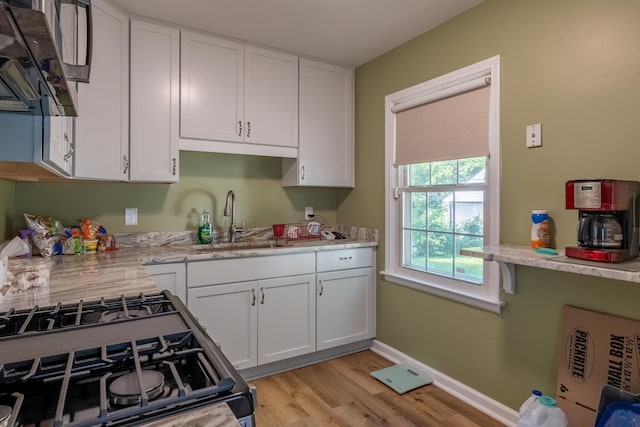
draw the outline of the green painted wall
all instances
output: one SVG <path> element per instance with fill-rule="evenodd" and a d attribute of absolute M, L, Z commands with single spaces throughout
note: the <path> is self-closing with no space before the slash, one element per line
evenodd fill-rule
<path fill-rule="evenodd" d="M 281 158 L 186 152 L 180 152 L 180 181 L 175 184 L 158 184 L 103 182 L 15 182 L 15 205 L 12 214 L 15 227 L 6 229 L 9 234 L 24 226 L 24 212 L 52 216 L 59 219 L 66 225 L 75 224 L 78 219 L 86 217 L 94 218 L 111 232 L 174 231 L 197 229 L 200 214 L 205 208 L 212 212 L 214 225 L 224 227 L 229 226 L 229 218 L 223 216 L 227 190 L 234 190 L 236 197 L 236 222 L 239 226 L 244 219 L 246 227 L 267 227 L 274 223 L 285 222 L 301 222 L 304 217 L 304 206 L 313 206 L 316 214 L 327 222 L 336 223 L 336 189 L 282 188 L 281 183 Z M 138 226 L 124 226 L 124 207 L 138 207 Z M 0 197 L 6 192 L 0 187 Z"/>
<path fill-rule="evenodd" d="M 498 54 L 502 56 L 501 135 L 502 150 L 501 243 L 528 245 L 531 209 L 548 209 L 556 225 L 554 240 L 559 248 L 575 243 L 577 212 L 564 209 L 564 181 L 582 178 L 610 178 L 640 180 L 640 109 L 636 100 L 640 99 L 640 51 L 636 44 L 640 37 L 640 2 L 633 0 L 490 0 L 356 69 L 356 126 L 357 188 L 349 193 L 338 191 L 338 221 L 378 227 L 384 237 L 384 96 L 391 93 Z M 527 397 L 534 386 L 549 394 L 554 393 L 559 330 L 563 305 L 568 304 L 640 319 L 637 305 L 640 300 L 640 287 L 636 284 L 521 267 L 516 268 L 516 296 L 502 295 L 507 304 L 501 316 L 388 283 L 378 276 L 377 310 L 378 339 L 515 409 Z M 525 125 L 542 122 L 543 148 L 525 148 Z M 378 270 L 384 269 L 384 241 L 378 250 Z"/>
<path fill-rule="evenodd" d="M 0 178 L 0 241 L 4 239 L 4 236 L 9 237 L 9 234 L 14 233 L 8 231 L 14 229 L 14 206 L 13 208 L 14 200 L 14 183 Z"/>

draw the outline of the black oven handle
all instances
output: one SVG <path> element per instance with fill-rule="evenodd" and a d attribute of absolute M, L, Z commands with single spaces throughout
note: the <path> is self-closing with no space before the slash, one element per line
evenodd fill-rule
<path fill-rule="evenodd" d="M 84 65 L 74 65 L 63 62 L 63 66 L 66 78 L 71 81 L 75 81 L 83 83 L 89 83 L 89 79 L 92 59 L 92 48 L 93 30 L 92 17 L 91 0 L 59 0 L 65 4 L 69 4 L 84 8 L 86 11 L 85 15 L 87 32 L 86 37 L 86 52 Z"/>

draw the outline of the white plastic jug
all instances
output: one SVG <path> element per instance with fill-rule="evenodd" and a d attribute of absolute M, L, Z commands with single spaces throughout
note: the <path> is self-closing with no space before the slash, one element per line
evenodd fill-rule
<path fill-rule="evenodd" d="M 518 420 L 517 427 L 567 427 L 568 423 L 564 412 L 556 406 L 556 401 L 554 398 L 547 396 L 542 396 L 537 400 L 532 402 Z"/>
<path fill-rule="evenodd" d="M 531 395 L 521 406 L 519 410 L 519 416 L 522 416 L 529 407 L 529 406 L 535 402 L 542 396 L 542 392 L 536 389 L 533 389 Z"/>

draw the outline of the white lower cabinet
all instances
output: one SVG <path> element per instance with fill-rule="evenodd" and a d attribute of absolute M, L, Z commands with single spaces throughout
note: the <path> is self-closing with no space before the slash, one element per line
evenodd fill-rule
<path fill-rule="evenodd" d="M 186 304 L 187 300 L 186 289 L 186 263 L 168 263 L 166 264 L 159 264 L 145 265 L 144 267 L 147 272 L 152 278 L 157 287 L 161 290 L 167 290 L 178 297 Z"/>
<path fill-rule="evenodd" d="M 317 347 L 318 351 L 375 337 L 375 290 L 373 278 L 374 253 L 371 248 L 359 248 L 317 252 Z"/>
<path fill-rule="evenodd" d="M 372 288 L 372 267 L 366 268 L 334 272 L 318 273 L 317 278 L 318 293 L 317 298 L 317 347 L 318 351 L 374 337 L 373 329 Z"/>
<path fill-rule="evenodd" d="M 187 262 L 187 306 L 234 366 L 239 369 L 247 369 L 375 337 L 375 317 L 374 252 L 372 247 L 308 253 Z"/>
<path fill-rule="evenodd" d="M 315 253 L 227 259 L 187 263 L 188 307 L 213 340 L 220 345 L 223 352 L 235 367 L 244 369 L 309 353 L 315 351 Z"/>

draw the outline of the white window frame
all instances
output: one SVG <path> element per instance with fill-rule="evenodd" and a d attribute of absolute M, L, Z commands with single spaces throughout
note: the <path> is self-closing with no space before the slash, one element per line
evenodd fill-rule
<path fill-rule="evenodd" d="M 499 245 L 500 214 L 500 56 L 498 55 L 433 79 L 399 91 L 385 97 L 385 270 L 381 272 L 387 281 L 498 313 L 504 304 L 500 299 L 500 282 L 499 269 L 496 262 L 484 261 L 483 283 L 476 284 L 406 268 L 402 264 L 402 196 L 399 189 L 402 185 L 401 167 L 395 166 L 395 114 L 392 110 L 396 105 L 437 97 L 438 92 L 454 90 L 457 86 L 486 75 L 491 78 L 489 101 L 489 154 L 486 172 L 487 187 L 484 204 L 484 245 Z"/>

